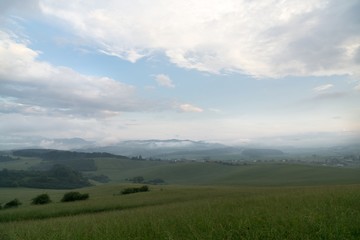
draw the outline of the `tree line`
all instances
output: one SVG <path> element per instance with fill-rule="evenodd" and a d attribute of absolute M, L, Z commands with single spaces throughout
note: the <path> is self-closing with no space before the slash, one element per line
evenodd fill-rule
<path fill-rule="evenodd" d="M 63 165 L 58 164 L 53 166 L 50 170 L 46 171 L 18 170 L 12 170 L 4 169 L 0 171 L 0 187 L 28 187 L 32 188 L 55 189 L 69 189 L 85 187 L 91 185 L 87 178 L 84 177 L 80 172 Z"/>

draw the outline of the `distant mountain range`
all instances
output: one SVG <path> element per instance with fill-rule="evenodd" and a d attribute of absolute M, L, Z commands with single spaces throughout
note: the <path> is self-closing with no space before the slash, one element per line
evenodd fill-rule
<path fill-rule="evenodd" d="M 170 159 L 192 159 L 196 160 L 214 158 L 221 159 L 225 157 L 237 156 L 254 157 L 259 157 L 267 155 L 280 155 L 283 153 L 279 150 L 267 149 L 259 149 L 253 148 L 249 149 L 244 147 L 233 147 L 218 143 L 213 143 L 202 141 L 185 140 L 175 139 L 159 140 L 155 139 L 147 140 L 135 140 L 123 141 L 107 146 L 99 146 L 94 142 L 88 141 L 81 138 L 59 139 L 32 139 L 32 144 L 21 147 L 13 148 L 14 149 L 48 149 L 69 150 L 83 152 L 103 152 L 132 157 L 137 157 L 141 156 L 145 158 Z"/>
<path fill-rule="evenodd" d="M 223 144 L 215 143 L 210 143 L 202 141 L 183 140 L 175 139 L 170 139 L 168 140 L 137 140 L 125 141 L 109 146 L 97 147 L 93 147 L 78 149 L 77 150 L 93 152 L 105 152 L 130 156 L 137 156 L 141 155 L 144 157 L 162 157 L 181 152 L 213 151 L 215 149 L 225 149 L 229 147 Z"/>
<path fill-rule="evenodd" d="M 35 138 L 28 139 L 28 144 L 24 144 L 24 142 L 8 141 L 9 145 L 4 145 L 0 139 L 0 150 L 23 149 L 35 148 L 36 149 L 49 149 L 68 150 L 84 152 L 105 152 L 113 154 L 134 157 L 141 156 L 145 158 L 170 159 L 177 159 L 200 160 L 213 159 L 230 160 L 242 158 L 248 158 L 282 156 L 286 151 L 286 154 L 305 154 L 307 155 L 316 154 L 336 156 L 337 155 L 351 154 L 360 155 L 360 145 L 358 144 L 318 148 L 309 148 L 273 147 L 251 146 L 247 145 L 239 146 L 230 146 L 218 143 L 214 143 L 203 141 L 184 140 L 176 139 L 159 140 L 155 139 L 147 140 L 135 140 L 123 141 L 107 146 L 99 146 L 95 142 L 85 140 L 81 138 L 61 138 L 57 139 Z"/>
<path fill-rule="evenodd" d="M 26 137 L 20 136 L 22 137 L 8 137 L 0 138 L 0 150 L 23 149 L 35 148 L 52 149 L 67 150 L 84 148 L 85 147 L 96 146 L 95 142 L 85 140 L 81 138 L 57 138 L 53 139 L 40 137 Z"/>

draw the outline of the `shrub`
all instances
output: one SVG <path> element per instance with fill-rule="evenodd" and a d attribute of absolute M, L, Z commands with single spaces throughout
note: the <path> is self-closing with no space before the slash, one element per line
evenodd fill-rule
<path fill-rule="evenodd" d="M 69 193 L 65 193 L 61 201 L 62 202 L 68 202 L 72 201 L 85 200 L 89 198 L 89 194 L 85 193 L 87 194 L 82 194 L 78 192 L 67 192 Z"/>
<path fill-rule="evenodd" d="M 22 204 L 18 199 L 14 199 L 8 202 L 4 205 L 4 208 L 12 208 L 17 207 Z"/>
<path fill-rule="evenodd" d="M 128 194 L 135 193 L 135 191 L 136 193 L 135 188 L 125 188 L 127 189 L 123 189 L 121 192 L 121 194 Z"/>
<path fill-rule="evenodd" d="M 143 186 L 139 188 L 139 192 L 145 192 L 149 191 L 149 187 L 146 185 Z"/>
<path fill-rule="evenodd" d="M 135 188 L 126 188 L 120 192 L 122 193 L 120 194 L 130 194 L 140 192 L 145 192 L 149 191 L 149 187 L 146 185 L 143 186 L 138 188 L 134 187 Z"/>
<path fill-rule="evenodd" d="M 43 194 L 39 195 L 36 197 L 32 199 L 32 204 L 39 205 L 46 204 L 51 202 L 50 198 L 48 194 Z"/>

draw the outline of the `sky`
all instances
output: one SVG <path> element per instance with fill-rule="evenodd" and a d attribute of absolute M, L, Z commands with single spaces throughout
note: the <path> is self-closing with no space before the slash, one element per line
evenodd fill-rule
<path fill-rule="evenodd" d="M 163 0 L 143 1 L 107 0 L 68 1 L 62 0 L 0 0 L 0 145 L 8 147 L 31 144 L 32 139 L 82 138 L 104 146 L 125 140 L 148 139 L 186 139 L 235 144 L 245 144 L 254 143 L 296 146 L 334 145 L 354 142 L 360 135 L 360 0 L 339 1 L 335 0 L 205 0 Z"/>

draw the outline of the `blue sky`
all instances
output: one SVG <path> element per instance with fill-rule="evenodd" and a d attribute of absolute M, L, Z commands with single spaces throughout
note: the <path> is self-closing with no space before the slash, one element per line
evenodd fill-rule
<path fill-rule="evenodd" d="M 0 144 L 10 146 L 22 144 L 31 145 L 31 139 L 71 138 L 78 137 L 104 145 L 130 139 L 169 139 L 174 138 L 200 140 L 237 144 L 288 145 L 299 146 L 332 145 L 353 142 L 358 138 L 360 130 L 360 36 L 359 2 L 355 0 L 343 1 L 327 0 L 257 1 L 241 0 L 137 1 L 105 1 L 19 0 L 1 0 L 0 8 L 0 132 L 3 138 Z"/>

